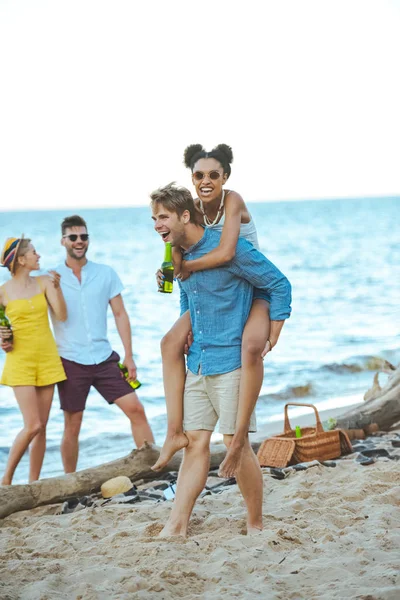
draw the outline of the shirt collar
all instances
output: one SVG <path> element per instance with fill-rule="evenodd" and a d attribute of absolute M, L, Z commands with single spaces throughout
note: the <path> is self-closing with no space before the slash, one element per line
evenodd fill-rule
<path fill-rule="evenodd" d="M 209 236 L 209 231 L 206 227 L 200 226 L 203 227 L 204 231 L 203 235 L 198 242 L 191 246 L 186 250 L 184 251 L 184 255 L 190 252 L 192 252 L 196 250 L 206 243 L 207 239 Z"/>
<path fill-rule="evenodd" d="M 68 272 L 73 273 L 73 272 L 72 268 L 67 265 L 65 260 L 62 264 L 63 266 L 67 271 Z M 87 262 L 81 269 L 82 271 L 90 268 L 90 265 L 91 261 L 87 260 Z"/>

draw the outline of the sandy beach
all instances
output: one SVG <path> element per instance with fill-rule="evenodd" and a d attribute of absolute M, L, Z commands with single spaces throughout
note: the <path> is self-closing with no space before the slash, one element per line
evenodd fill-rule
<path fill-rule="evenodd" d="M 101 508 L 87 508 L 79 512 L 60 515 L 60 505 L 53 505 L 11 515 L 0 522 L 0 599 L 5 600 L 34 600 L 71 599 L 75 600 L 173 598 L 201 599 L 239 598 L 296 599 L 301 598 L 394 600 L 400 597 L 400 521 L 399 462 L 388 458 L 378 458 L 374 464 L 363 466 L 355 462 L 353 454 L 347 459 L 339 460 L 334 468 L 318 465 L 303 471 L 294 471 L 284 480 L 274 479 L 267 468 L 264 473 L 264 531 L 255 537 L 246 536 L 245 509 L 237 485 L 228 486 L 222 493 L 205 496 L 198 501 L 194 511 L 188 538 L 157 538 L 170 510 L 171 503 L 146 501 L 133 505 L 109 504 Z M 393 448 L 395 456 L 400 450 Z"/>

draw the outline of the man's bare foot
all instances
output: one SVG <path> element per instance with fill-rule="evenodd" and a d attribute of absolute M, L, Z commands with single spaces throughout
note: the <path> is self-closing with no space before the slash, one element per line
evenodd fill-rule
<path fill-rule="evenodd" d="M 188 445 L 189 441 L 186 435 L 182 432 L 176 433 L 167 437 L 161 450 L 160 455 L 158 459 L 155 464 L 151 468 L 153 471 L 158 471 L 165 467 L 171 459 L 175 453 Z"/>
<path fill-rule="evenodd" d="M 218 473 L 219 477 L 227 478 L 234 477 L 239 467 L 242 455 L 244 444 L 238 444 L 232 443 L 229 447 L 226 454 L 225 458 L 221 464 Z"/>
<path fill-rule="evenodd" d="M 187 526 L 180 524 L 174 524 L 168 521 L 160 533 L 158 537 L 187 537 Z"/>
<path fill-rule="evenodd" d="M 259 535 L 263 530 L 262 526 L 252 526 L 248 525 L 247 528 L 247 534 L 248 536 L 252 536 Z"/>

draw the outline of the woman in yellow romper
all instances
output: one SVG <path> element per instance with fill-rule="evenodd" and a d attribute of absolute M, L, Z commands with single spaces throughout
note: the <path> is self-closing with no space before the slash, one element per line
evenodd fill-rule
<path fill-rule="evenodd" d="M 67 379 L 49 326 L 48 307 L 53 311 L 57 319 L 65 321 L 68 316 L 64 298 L 59 284 L 60 275 L 54 271 L 45 276 L 31 277 L 30 272 L 39 269 L 39 256 L 30 240 L 22 238 L 7 238 L 1 256 L 1 264 L 9 269 L 12 278 L 0 287 L 0 303 L 4 308 L 12 327 L 12 342 L 9 330 L 4 327 L 0 328 L 1 345 L 6 354 L 5 364 L 0 383 L 12 387 L 23 417 L 24 427 L 18 434 L 10 450 L 6 469 L 1 482 L 2 485 L 10 485 L 16 468 L 26 450 L 30 446 L 30 465 L 29 482 L 39 479 L 46 446 L 46 428 L 54 391 L 54 383 Z"/>

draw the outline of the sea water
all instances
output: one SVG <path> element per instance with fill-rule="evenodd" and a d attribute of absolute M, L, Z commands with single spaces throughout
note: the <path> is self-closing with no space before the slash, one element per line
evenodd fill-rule
<path fill-rule="evenodd" d="M 258 426 L 282 418 L 284 404 L 289 401 L 312 403 L 321 409 L 345 406 L 362 400 L 364 392 L 370 387 L 375 366 L 374 357 L 382 357 L 397 365 L 400 358 L 400 248 L 397 222 L 400 214 L 400 198 L 356 199 L 248 204 L 257 227 L 261 251 L 287 275 L 293 286 L 292 316 L 285 324 L 278 344 L 264 361 L 264 382 L 257 408 Z M 143 384 L 139 392 L 157 442 L 162 443 L 166 428 L 166 419 L 159 342 L 179 315 L 179 292 L 177 284 L 172 294 L 158 294 L 155 273 L 163 258 L 163 242 L 154 231 L 148 207 L 77 211 L 87 220 L 90 234 L 89 259 L 114 266 L 125 285 L 123 298 L 131 320 L 134 356 L 138 367 L 138 378 Z M 133 446 L 129 422 L 119 409 L 108 405 L 93 389 L 88 398 L 80 439 L 79 469 L 86 468 L 127 454 Z M 9 236 L 18 236 L 23 232 L 30 237 L 41 256 L 42 273 L 64 260 L 64 250 L 60 245 L 60 224 L 63 218 L 74 211 L 64 211 L 0 213 L 0 244 Z M 22 419 L 11 388 L 0 386 L 0 475 L 3 471 L 11 443 L 22 426 Z M 42 477 L 62 474 L 62 467 L 59 449 L 63 428 L 63 416 L 56 391 L 49 421 L 47 448 Z M 109 337 L 113 347 L 123 357 L 123 348 L 110 310 L 108 320 Z M 28 460 L 26 455 L 18 467 L 14 482 L 27 480 Z M 4 268 L 0 272 L 0 285 L 8 279 L 8 272 Z M 4 354 L 0 352 L 0 370 L 4 363 Z M 381 375 L 382 384 L 387 376 Z"/>

